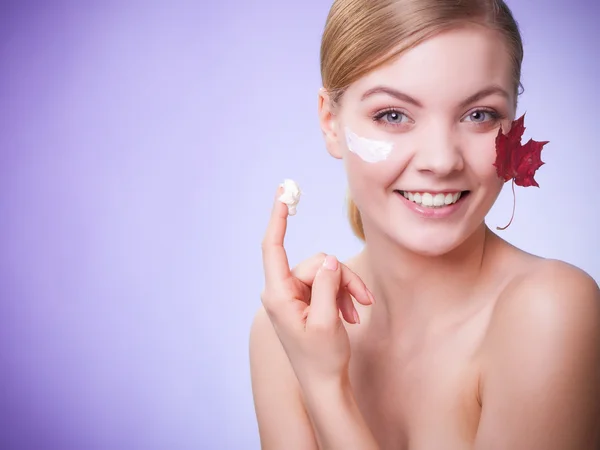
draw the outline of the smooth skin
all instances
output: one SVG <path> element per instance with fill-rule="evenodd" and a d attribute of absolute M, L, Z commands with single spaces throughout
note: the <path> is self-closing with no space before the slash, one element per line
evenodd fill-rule
<path fill-rule="evenodd" d="M 418 46 L 389 66 L 364 77 L 348 89 L 340 112 L 334 112 L 325 93 L 321 91 L 319 107 L 321 126 L 330 155 L 344 160 L 351 190 L 361 209 L 367 237 L 365 249 L 344 264 L 330 255 L 318 254 L 290 269 L 284 247 L 288 207 L 275 199 L 263 244 L 265 282 L 262 303 L 250 331 L 250 356 L 253 391 L 262 449 L 296 450 L 332 449 L 439 450 L 595 450 L 600 448 L 600 289 L 588 274 L 568 264 L 528 254 L 507 243 L 488 229 L 483 220 L 502 187 L 491 166 L 494 157 L 493 138 L 500 125 L 507 130 L 514 117 L 515 98 L 493 94 L 457 111 L 456 105 L 490 80 L 508 90 L 511 82 L 509 57 L 503 58 L 500 38 L 476 28 L 452 31 Z M 417 217 L 396 199 L 394 189 L 418 190 L 426 187 L 470 189 L 469 201 L 454 218 L 435 221 Z M 390 161 L 371 166 L 349 153 L 338 133 L 347 123 L 372 138 L 393 139 L 401 149 Z M 384 82 L 414 95 L 422 104 L 420 108 L 388 97 L 367 100 L 366 106 L 358 100 L 366 89 Z M 376 109 L 394 105 L 407 115 L 400 127 L 380 127 L 362 112 Z M 483 105 L 504 112 L 502 120 L 474 125 L 470 112 Z"/>
<path fill-rule="evenodd" d="M 341 318 L 356 324 L 356 310 L 350 296 L 365 305 L 373 304 L 372 296 L 358 276 L 331 255 L 316 255 L 290 270 L 283 243 L 287 222 L 287 207 L 276 200 L 262 247 L 266 284 L 261 298 L 264 306 L 253 327 L 251 344 L 253 367 L 264 362 L 267 366 L 261 366 L 258 372 L 253 371 L 253 379 L 262 423 L 280 423 L 279 413 L 292 414 L 284 423 L 301 428 L 281 434 L 284 429 L 270 426 L 264 430 L 266 445 L 305 448 L 315 448 L 315 439 L 321 444 L 318 448 L 352 448 L 359 443 L 366 450 L 377 447 L 374 439 L 355 405 L 349 410 L 343 407 L 338 411 L 328 411 L 328 407 L 335 408 L 345 391 L 351 351 L 349 337 Z M 299 396 L 300 392 L 304 393 L 304 402 L 309 406 L 315 427 L 321 432 L 314 437 L 306 416 L 296 417 L 303 403 Z M 281 401 L 280 407 L 273 411 L 278 416 L 270 417 L 270 409 Z M 272 389 L 281 394 L 282 398 L 274 398 Z M 296 402 L 289 403 L 291 392 Z M 296 406 L 296 412 L 287 409 Z M 331 396 L 333 402 L 324 401 Z M 268 371 L 268 366 L 276 372 Z M 332 397 L 340 394 L 340 399 Z M 284 359 L 287 353 L 289 361 Z"/>

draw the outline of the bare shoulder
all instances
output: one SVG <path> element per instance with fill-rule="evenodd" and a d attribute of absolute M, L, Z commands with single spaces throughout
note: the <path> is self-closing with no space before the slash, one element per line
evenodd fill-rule
<path fill-rule="evenodd" d="M 313 430 L 305 409 L 300 387 L 294 372 L 281 343 L 264 308 L 260 307 L 255 315 L 250 331 L 249 348 L 252 390 L 262 449 L 316 449 L 316 445 Z"/>
<path fill-rule="evenodd" d="M 550 332 L 563 332 L 579 335 L 586 334 L 585 330 L 596 329 L 600 333 L 600 288 L 594 279 L 584 271 L 570 264 L 557 260 L 537 258 L 529 262 L 529 267 L 516 275 L 506 287 L 498 299 L 492 318 L 492 325 L 497 332 L 512 332 L 519 326 L 523 326 L 527 329 L 541 332 L 545 329 Z"/>
<path fill-rule="evenodd" d="M 600 288 L 594 279 L 584 271 L 565 262 L 540 258 L 530 261 L 529 267 L 516 275 L 506 287 L 498 299 L 492 315 L 488 332 L 488 339 L 491 346 L 502 354 L 502 350 L 514 350 L 510 346 L 516 346 L 524 352 L 529 351 L 533 352 L 553 349 L 554 358 L 561 358 L 560 350 L 596 352 L 600 356 Z"/>
<path fill-rule="evenodd" d="M 481 448 L 495 448 L 596 449 L 600 442 L 600 289 L 592 277 L 579 268 L 557 260 L 534 259 L 526 270 L 520 271 L 504 289 L 495 306 L 484 343 L 485 352 L 480 382 L 480 397 L 482 405 L 482 414 L 478 439 Z M 494 435 L 503 437 L 490 446 Z"/>

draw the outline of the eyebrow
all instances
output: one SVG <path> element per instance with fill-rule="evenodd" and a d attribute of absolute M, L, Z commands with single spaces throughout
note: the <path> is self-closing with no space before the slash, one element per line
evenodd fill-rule
<path fill-rule="evenodd" d="M 409 95 L 388 86 L 377 86 L 366 91 L 361 97 L 361 101 L 363 101 L 369 97 L 379 94 L 385 94 L 393 97 L 397 99 L 414 105 L 420 108 L 423 107 L 422 103 Z M 461 102 L 459 106 L 462 108 L 468 106 L 468 105 L 491 95 L 496 94 L 508 99 L 510 97 L 507 91 L 497 85 L 491 85 L 477 92 Z"/>

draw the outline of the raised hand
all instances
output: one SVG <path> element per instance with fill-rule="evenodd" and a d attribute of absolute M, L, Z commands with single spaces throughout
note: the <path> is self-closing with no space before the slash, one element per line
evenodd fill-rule
<path fill-rule="evenodd" d="M 265 287 L 261 297 L 264 306 L 301 384 L 319 381 L 336 379 L 346 376 L 350 357 L 349 338 L 339 313 L 348 323 L 359 324 L 359 318 L 351 296 L 364 305 L 373 304 L 373 298 L 360 278 L 332 255 L 318 254 L 304 261 L 291 271 L 284 246 L 284 241 L 287 225 L 288 207 L 278 199 L 282 191 L 278 191 L 262 246 L 265 281 Z"/>

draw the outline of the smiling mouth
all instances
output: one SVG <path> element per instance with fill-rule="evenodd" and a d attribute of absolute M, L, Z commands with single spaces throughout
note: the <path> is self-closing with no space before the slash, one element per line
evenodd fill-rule
<path fill-rule="evenodd" d="M 403 196 L 408 200 L 423 207 L 430 208 L 443 208 L 458 203 L 470 194 L 470 191 L 458 191 L 451 193 L 439 193 L 417 192 L 413 192 L 396 190 L 397 193 Z"/>

